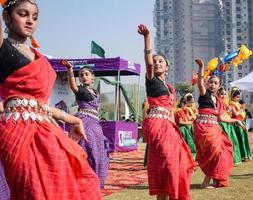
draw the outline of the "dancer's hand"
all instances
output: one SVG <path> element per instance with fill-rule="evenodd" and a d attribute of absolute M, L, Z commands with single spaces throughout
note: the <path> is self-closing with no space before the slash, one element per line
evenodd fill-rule
<path fill-rule="evenodd" d="M 194 61 L 198 64 L 199 68 L 203 68 L 204 66 L 204 64 L 202 60 L 201 59 L 197 59 Z"/>
<path fill-rule="evenodd" d="M 71 69 L 73 67 L 71 63 L 66 60 L 62 60 L 59 62 L 67 68 L 67 69 Z"/>
<path fill-rule="evenodd" d="M 138 27 L 138 33 L 144 36 L 146 36 L 150 34 L 150 32 L 148 28 L 146 28 L 148 27 L 142 24 L 141 23 Z"/>
<path fill-rule="evenodd" d="M 83 138 L 86 143 L 88 143 L 88 140 L 84 130 L 83 124 L 81 120 L 79 120 L 81 121 L 77 123 L 72 126 L 69 134 L 69 137 L 75 141 L 78 142 Z"/>

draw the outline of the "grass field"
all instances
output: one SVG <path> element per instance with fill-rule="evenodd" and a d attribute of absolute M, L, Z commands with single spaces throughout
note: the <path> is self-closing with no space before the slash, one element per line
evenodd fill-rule
<path fill-rule="evenodd" d="M 200 169 L 199 169 L 194 173 L 191 186 L 191 194 L 193 200 L 249 200 L 253 199 L 253 161 L 249 161 L 242 164 L 236 167 L 234 167 L 233 172 L 230 178 L 230 183 L 229 187 L 225 188 L 213 189 L 200 189 L 200 184 L 204 176 Z M 105 200 L 144 200 L 155 199 L 154 195 L 152 197 L 148 195 L 148 186 L 146 182 L 142 185 L 131 187 L 122 191 L 103 198 Z M 143 149 L 143 146 L 139 147 Z"/>

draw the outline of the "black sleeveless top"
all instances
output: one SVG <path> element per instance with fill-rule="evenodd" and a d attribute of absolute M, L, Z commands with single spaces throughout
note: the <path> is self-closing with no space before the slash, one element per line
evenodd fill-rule
<path fill-rule="evenodd" d="M 0 48 L 0 83 L 3 83 L 7 77 L 13 73 L 17 70 L 31 63 L 31 61 L 27 58 L 14 47 L 12 45 L 9 40 L 5 39 L 4 38 L 2 46 Z"/>
<path fill-rule="evenodd" d="M 79 87 L 78 85 L 78 90 L 75 94 L 76 98 L 76 100 L 81 101 L 90 101 L 94 99 L 94 97 L 89 91 L 86 86 L 80 85 Z"/>
<path fill-rule="evenodd" d="M 208 90 L 206 90 L 206 94 L 202 96 L 199 96 L 198 102 L 200 110 L 202 108 L 216 108 L 216 106 L 211 97 L 211 92 Z"/>
<path fill-rule="evenodd" d="M 159 77 L 154 76 L 152 80 L 150 80 L 146 78 L 146 83 L 145 81 L 146 89 L 147 96 L 153 97 L 153 98 L 165 95 L 169 95 L 170 93 L 169 89 L 164 85 L 163 81 L 158 78 Z"/>

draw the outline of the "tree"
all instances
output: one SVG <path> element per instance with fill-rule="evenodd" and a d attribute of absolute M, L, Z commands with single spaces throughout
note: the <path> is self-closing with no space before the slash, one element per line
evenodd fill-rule
<path fill-rule="evenodd" d="M 185 82 L 181 83 L 177 83 L 175 87 L 177 94 L 178 94 L 182 97 L 186 95 L 185 94 L 189 93 L 193 93 L 194 92 L 194 88 L 191 84 L 187 83 L 183 83 Z"/>

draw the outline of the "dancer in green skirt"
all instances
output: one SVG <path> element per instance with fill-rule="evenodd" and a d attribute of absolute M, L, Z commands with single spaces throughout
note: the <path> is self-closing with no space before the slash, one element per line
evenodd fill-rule
<path fill-rule="evenodd" d="M 240 94 L 241 94 L 239 89 L 234 87 L 231 92 L 231 100 L 230 104 L 232 111 L 232 118 L 240 120 L 240 122 L 234 125 L 234 129 L 236 133 L 240 148 L 241 155 L 242 161 L 246 161 L 249 159 L 251 159 L 251 155 L 249 141 L 248 133 L 246 128 L 245 121 L 246 115 L 245 111 L 243 107 L 239 102 L 240 98 Z"/>
<path fill-rule="evenodd" d="M 233 156 L 234 164 L 237 165 L 241 163 L 241 156 L 239 144 L 236 133 L 234 129 L 234 126 L 230 123 L 223 122 L 219 122 L 220 125 L 225 133 L 226 133 L 233 145 Z M 224 117 L 229 118 L 231 118 L 232 114 L 232 110 L 229 106 L 229 100 L 226 89 L 224 87 L 220 87 L 220 88 L 218 91 L 218 96 L 223 100 L 225 113 L 224 116 Z"/>
<path fill-rule="evenodd" d="M 179 128 L 185 141 L 188 145 L 190 148 L 192 155 L 195 161 L 196 155 L 196 151 L 194 142 L 193 137 L 193 128 L 192 123 L 188 118 L 185 112 L 187 102 L 186 98 L 182 97 L 177 107 L 178 107 L 176 112 L 175 115 L 175 121 Z"/>

